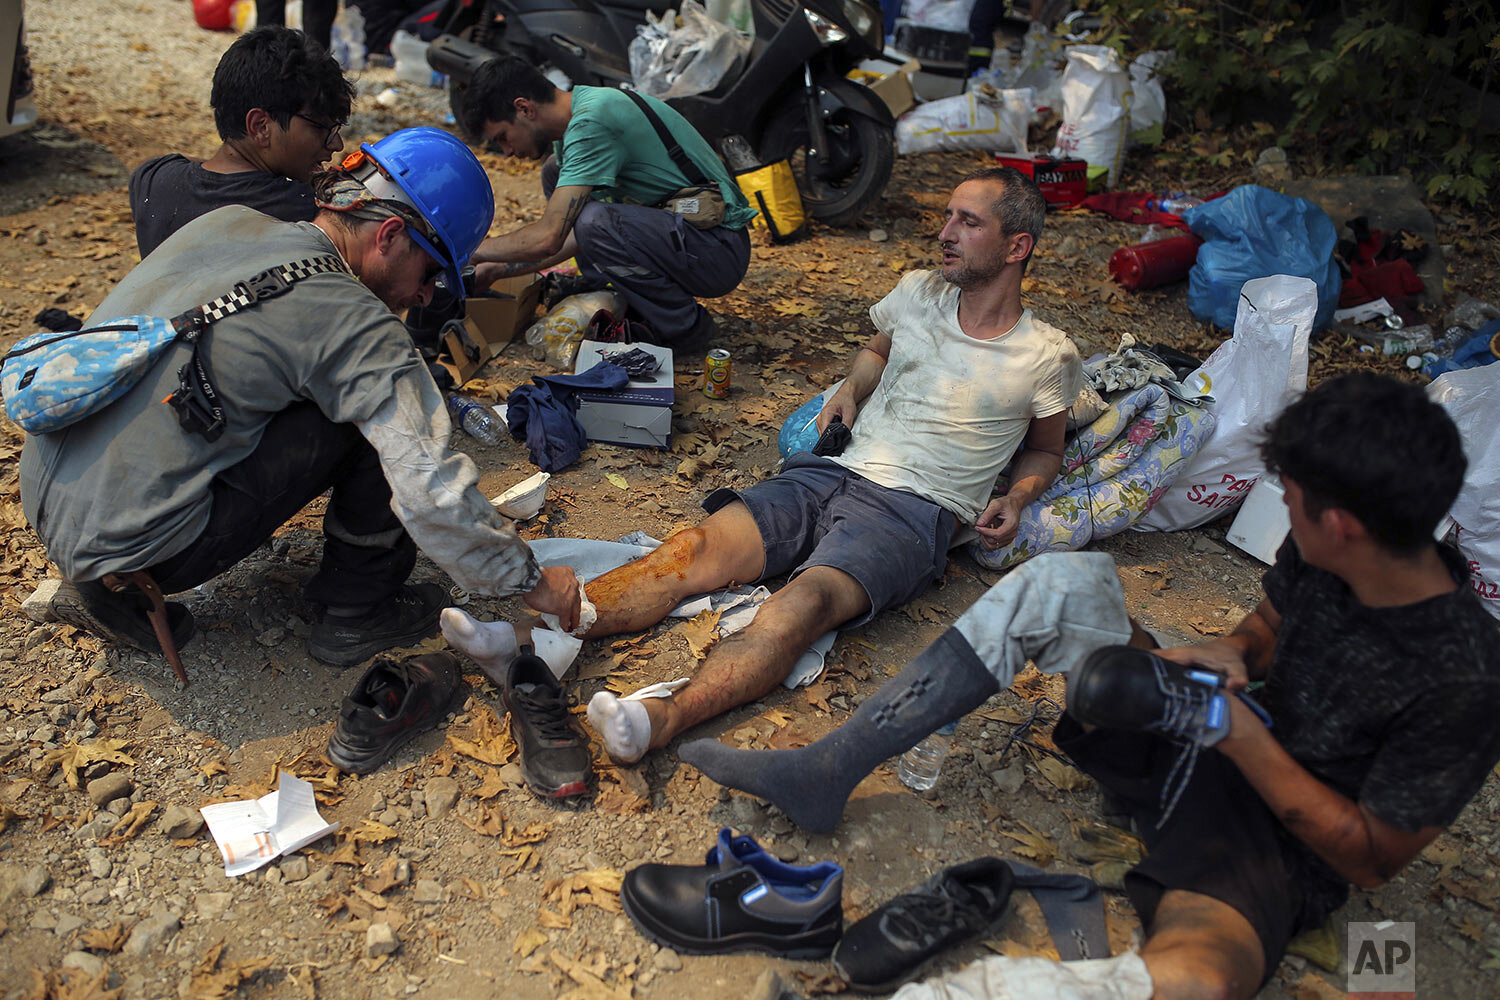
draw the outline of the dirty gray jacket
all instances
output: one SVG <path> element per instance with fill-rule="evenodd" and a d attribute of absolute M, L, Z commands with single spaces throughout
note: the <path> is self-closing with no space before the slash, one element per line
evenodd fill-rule
<path fill-rule="evenodd" d="M 228 428 L 215 443 L 180 429 L 173 409 L 160 402 L 177 388 L 177 371 L 190 355 L 186 344 L 175 345 L 131 391 L 99 413 L 58 432 L 28 437 L 20 467 L 23 509 L 65 578 L 80 580 L 146 568 L 187 548 L 207 526 L 213 477 L 251 455 L 272 416 L 294 404 L 310 400 L 334 423 L 353 423 L 374 446 L 393 494 L 392 507 L 419 547 L 462 586 L 476 592 L 503 595 L 533 590 L 541 572 L 528 547 L 476 488 L 478 473 L 472 461 L 447 446 L 452 429 L 442 397 L 399 319 L 364 285 L 346 273 L 326 273 L 301 280 L 291 291 L 221 320 L 210 328 L 205 355 L 221 396 Z M 172 316 L 226 293 L 235 283 L 276 265 L 338 253 L 330 239 L 311 223 L 285 223 L 239 205 L 206 214 L 178 231 L 122 280 L 87 321 L 90 325 L 129 315 Z"/>

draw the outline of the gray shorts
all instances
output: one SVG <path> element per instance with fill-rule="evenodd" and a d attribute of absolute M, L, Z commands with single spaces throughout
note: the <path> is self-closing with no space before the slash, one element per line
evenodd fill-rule
<path fill-rule="evenodd" d="M 871 607 L 868 613 L 846 624 L 850 627 L 866 623 L 878 613 L 910 601 L 942 576 L 957 519 L 951 512 L 912 493 L 882 487 L 832 461 L 803 452 L 789 456 L 780 474 L 741 491 L 720 488 L 704 499 L 703 508 L 711 514 L 737 499 L 745 504 L 759 529 L 767 560 L 761 579 L 826 565 L 850 574 L 866 591 Z"/>

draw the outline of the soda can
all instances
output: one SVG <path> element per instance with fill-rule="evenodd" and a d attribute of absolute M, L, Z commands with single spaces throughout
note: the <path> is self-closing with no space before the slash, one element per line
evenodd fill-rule
<path fill-rule="evenodd" d="M 730 353 L 723 349 L 713 349 L 706 355 L 703 388 L 704 393 L 708 398 L 721 399 L 728 397 L 731 381 L 732 367 Z"/>

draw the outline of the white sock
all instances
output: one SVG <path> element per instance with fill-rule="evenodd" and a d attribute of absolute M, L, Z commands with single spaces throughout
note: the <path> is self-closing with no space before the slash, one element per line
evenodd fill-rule
<path fill-rule="evenodd" d="M 1063 963 L 1040 957 L 1014 958 L 996 955 L 974 962 L 960 970 L 903 986 L 891 1000 L 1150 1000 L 1155 989 L 1144 962 L 1133 950 L 1111 958 L 1078 961 Z"/>
<path fill-rule="evenodd" d="M 641 759 L 649 747 L 651 732 L 650 720 L 644 705 L 638 700 L 624 700 L 607 691 L 600 691 L 591 698 L 587 711 L 589 722 L 602 739 L 608 755 L 618 763 L 633 764 Z"/>
<path fill-rule="evenodd" d="M 440 612 L 441 631 L 449 645 L 463 653 L 475 662 L 494 683 L 503 687 L 509 666 L 520 653 L 514 626 L 507 622 L 479 622 L 460 608 L 449 607 Z"/>

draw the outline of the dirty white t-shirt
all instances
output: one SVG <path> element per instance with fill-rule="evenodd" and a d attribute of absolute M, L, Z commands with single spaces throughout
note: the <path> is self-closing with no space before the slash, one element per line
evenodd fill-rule
<path fill-rule="evenodd" d="M 1024 440 L 1032 419 L 1061 413 L 1073 403 L 1083 380 L 1079 351 L 1066 334 L 1024 312 L 1013 329 L 988 341 L 968 337 L 958 324 L 959 289 L 945 281 L 937 270 L 906 273 L 894 290 L 869 310 L 875 326 L 892 339 L 891 353 L 879 383 L 856 414 L 849 446 L 835 461 L 882 486 L 915 493 L 953 512 L 962 524 L 973 524 L 988 502 L 996 479 Z"/>

